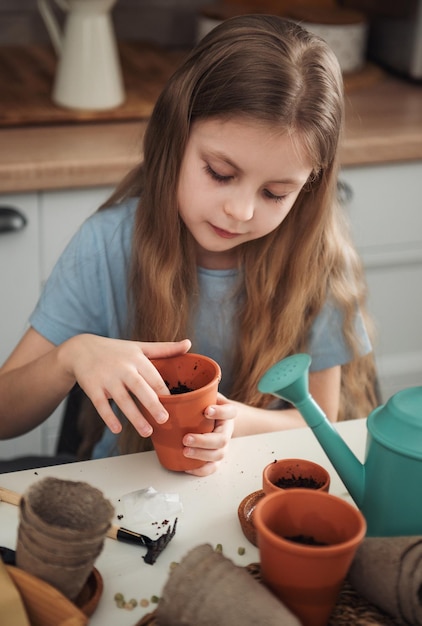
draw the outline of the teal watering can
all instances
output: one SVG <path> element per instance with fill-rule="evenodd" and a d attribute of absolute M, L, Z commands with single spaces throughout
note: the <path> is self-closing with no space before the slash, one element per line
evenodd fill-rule
<path fill-rule="evenodd" d="M 365 459 L 363 465 L 346 444 L 309 393 L 308 388 L 308 374 L 311 357 L 306 354 L 296 354 L 281 361 L 268 370 L 260 380 L 258 386 L 259 391 L 270 394 L 288 401 L 296 407 L 312 430 L 349 492 L 354 501 L 366 519 L 368 536 L 422 535 L 422 386 L 407 388 L 393 395 L 385 404 L 373 410 L 367 419 L 367 433 Z"/>

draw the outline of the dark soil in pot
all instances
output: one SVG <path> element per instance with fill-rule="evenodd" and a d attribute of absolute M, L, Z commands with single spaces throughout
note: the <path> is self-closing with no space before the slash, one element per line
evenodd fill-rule
<path fill-rule="evenodd" d="M 311 477 L 297 477 L 293 475 L 290 477 L 282 477 L 273 482 L 278 487 L 284 489 L 295 488 L 299 488 L 318 489 L 322 487 L 322 483 Z"/>
<path fill-rule="evenodd" d="M 317 546 L 325 546 L 329 544 L 317 540 L 313 537 L 308 535 L 299 534 L 299 535 L 292 536 L 288 536 L 284 537 L 286 540 L 306 545 Z"/>
<path fill-rule="evenodd" d="M 176 386 L 170 386 L 170 385 L 166 380 L 166 384 L 170 391 L 170 395 L 175 395 L 190 392 L 194 390 L 194 389 L 187 386 L 187 385 L 183 384 L 179 381 L 178 385 Z"/>

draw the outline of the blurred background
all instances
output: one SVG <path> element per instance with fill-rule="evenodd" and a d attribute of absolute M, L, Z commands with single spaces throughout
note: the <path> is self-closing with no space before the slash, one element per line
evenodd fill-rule
<path fill-rule="evenodd" d="M 108 26 L 101 29 L 105 39 L 81 38 L 80 13 L 63 45 L 64 31 L 72 19 L 69 0 L 0 0 L 0 363 L 5 360 L 23 333 L 30 313 L 58 256 L 83 220 L 100 206 L 122 176 L 142 158 L 142 138 L 148 118 L 163 84 L 193 44 L 212 27 L 232 15 L 251 12 L 275 13 L 300 22 L 326 39 L 338 56 L 343 72 L 346 97 L 346 127 L 341 149 L 340 196 L 365 268 L 369 291 L 369 306 L 375 322 L 375 349 L 381 393 L 384 400 L 403 387 L 422 384 L 422 211 L 420 191 L 422 176 L 422 0 L 232 0 L 214 2 L 195 0 L 70 0 L 80 10 L 101 3 L 108 4 Z M 51 455 L 70 451 L 60 445 L 63 419 L 69 412 L 69 403 L 65 401 L 43 425 L 22 437 L 0 443 L 0 472 L 2 461 L 26 455 Z"/>

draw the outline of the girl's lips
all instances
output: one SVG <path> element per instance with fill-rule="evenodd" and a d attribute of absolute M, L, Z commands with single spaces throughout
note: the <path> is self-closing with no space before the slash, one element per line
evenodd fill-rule
<path fill-rule="evenodd" d="M 232 239 L 237 237 L 240 235 L 237 233 L 233 233 L 219 228 L 211 224 L 211 226 L 215 233 L 220 237 L 226 239 Z"/>

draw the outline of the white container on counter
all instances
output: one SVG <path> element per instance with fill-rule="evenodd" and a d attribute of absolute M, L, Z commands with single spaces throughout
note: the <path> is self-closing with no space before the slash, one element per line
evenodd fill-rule
<path fill-rule="evenodd" d="M 289 17 L 311 32 L 319 36 L 326 41 L 336 55 L 343 74 L 358 72 L 362 69 L 365 63 L 368 31 L 368 23 L 365 15 L 357 11 L 334 7 L 325 8 L 309 7 L 298 7 L 289 11 Z"/>

